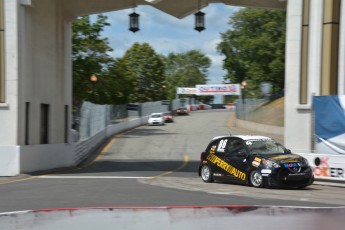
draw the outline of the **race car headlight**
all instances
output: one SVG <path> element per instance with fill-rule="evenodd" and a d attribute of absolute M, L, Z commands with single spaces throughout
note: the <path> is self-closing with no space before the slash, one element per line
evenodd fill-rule
<path fill-rule="evenodd" d="M 263 164 L 267 167 L 265 168 L 279 168 L 280 166 L 280 165 L 273 161 L 269 160 L 263 160 Z"/>
<path fill-rule="evenodd" d="M 304 166 L 309 167 L 309 163 L 307 159 L 304 158 L 303 161 Z"/>

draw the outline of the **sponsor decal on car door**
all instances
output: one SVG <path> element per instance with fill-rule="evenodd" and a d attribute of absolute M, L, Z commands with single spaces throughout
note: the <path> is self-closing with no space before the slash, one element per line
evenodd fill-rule
<path fill-rule="evenodd" d="M 220 174 L 224 173 L 233 180 L 236 179 L 234 180 L 246 181 L 246 174 L 233 165 L 230 158 L 229 159 L 227 148 L 228 139 L 224 138 L 219 141 L 218 145 L 211 148 L 209 156 L 207 157 L 208 161 L 212 163 L 215 167 L 215 174 Z"/>

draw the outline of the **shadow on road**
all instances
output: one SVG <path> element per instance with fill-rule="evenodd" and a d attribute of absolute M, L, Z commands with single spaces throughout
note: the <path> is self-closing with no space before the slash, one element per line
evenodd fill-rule
<path fill-rule="evenodd" d="M 173 171 L 189 173 L 195 173 L 195 175 L 199 175 L 198 174 L 199 161 L 191 161 L 187 162 L 181 161 L 173 161 L 165 160 L 167 161 L 159 160 L 98 160 L 87 166 L 62 172 L 57 172 L 57 174 L 80 174 L 85 173 L 89 174 L 96 173 L 108 173 L 131 172 L 164 172 Z"/>
<path fill-rule="evenodd" d="M 156 126 L 153 126 L 149 128 L 143 128 L 135 129 L 125 135 L 119 136 L 118 138 L 124 139 L 128 138 L 132 138 L 146 136 L 152 136 L 159 135 L 157 136 L 164 135 L 177 135 L 180 133 L 166 132 L 166 130 L 160 129 Z"/>

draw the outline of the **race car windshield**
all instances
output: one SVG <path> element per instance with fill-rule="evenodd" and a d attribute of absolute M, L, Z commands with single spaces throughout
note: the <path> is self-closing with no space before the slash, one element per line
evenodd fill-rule
<path fill-rule="evenodd" d="M 277 154 L 283 154 L 285 153 L 285 149 L 282 146 L 271 140 L 248 140 L 247 139 L 246 144 L 250 150 L 253 154 L 260 154 L 264 155 Z"/>

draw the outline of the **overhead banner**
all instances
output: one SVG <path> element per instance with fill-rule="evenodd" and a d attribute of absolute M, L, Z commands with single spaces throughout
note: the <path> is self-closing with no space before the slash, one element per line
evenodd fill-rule
<path fill-rule="evenodd" d="M 340 154 L 345 155 L 345 94 L 340 96 L 314 96 L 313 101 L 313 105 L 315 117 L 316 149 L 317 153 L 324 154 Z"/>
<path fill-rule="evenodd" d="M 177 87 L 177 94 L 195 94 L 193 95 L 197 94 L 197 89 L 195 88 L 181 87 Z"/>
<path fill-rule="evenodd" d="M 221 84 L 219 85 L 196 85 L 197 93 L 197 95 L 241 95 L 241 91 L 240 84 Z"/>

